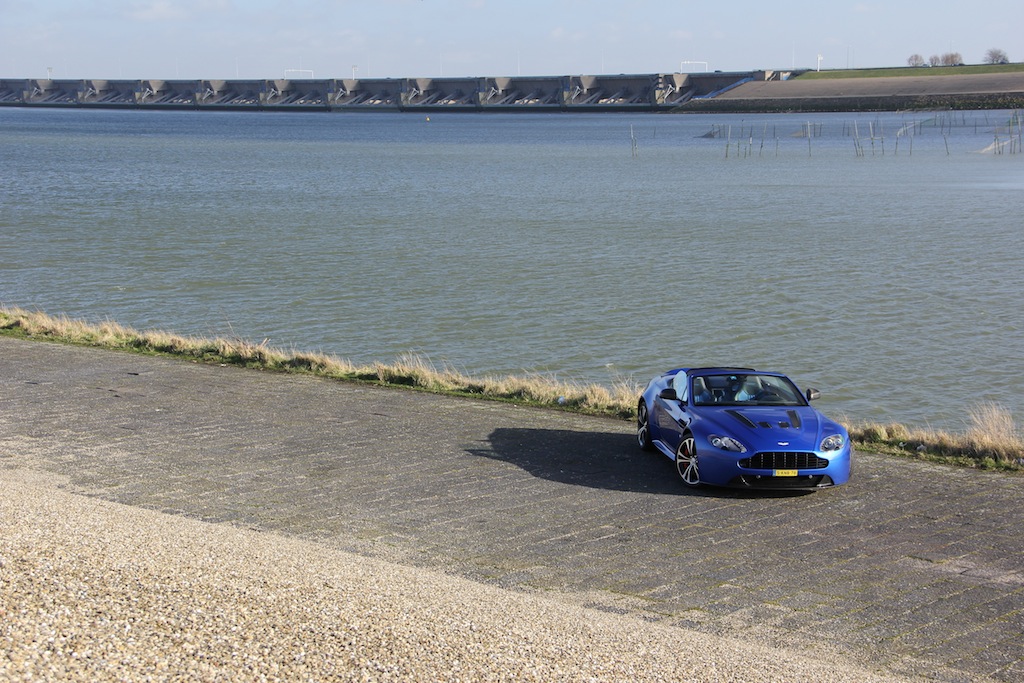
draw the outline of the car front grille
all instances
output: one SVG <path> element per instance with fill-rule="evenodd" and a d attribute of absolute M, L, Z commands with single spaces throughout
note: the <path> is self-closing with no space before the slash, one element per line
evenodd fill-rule
<path fill-rule="evenodd" d="M 765 470 L 788 469 L 797 469 L 801 470 L 812 469 L 823 469 L 829 465 L 829 461 L 809 452 L 760 452 L 739 461 L 739 466 L 743 468 Z"/>

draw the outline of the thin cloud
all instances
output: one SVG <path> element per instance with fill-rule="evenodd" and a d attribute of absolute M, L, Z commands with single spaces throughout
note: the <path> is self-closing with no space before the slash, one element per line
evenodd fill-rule
<path fill-rule="evenodd" d="M 180 21 L 189 18 L 189 12 L 184 8 L 168 0 L 156 0 L 148 3 L 136 3 L 127 13 L 128 18 L 136 21 L 147 22 Z"/>

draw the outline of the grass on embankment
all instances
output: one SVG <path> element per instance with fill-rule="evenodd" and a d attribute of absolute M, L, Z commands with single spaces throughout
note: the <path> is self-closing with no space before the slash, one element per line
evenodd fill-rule
<path fill-rule="evenodd" d="M 13 308 L 0 307 L 0 333 L 27 338 L 44 339 L 79 345 L 180 357 L 203 363 L 234 365 L 271 371 L 302 373 L 340 380 L 419 389 L 438 393 L 479 397 L 540 406 L 551 406 L 591 414 L 627 418 L 634 414 L 639 389 L 630 382 L 621 382 L 610 389 L 600 386 L 561 382 L 539 376 L 517 376 L 470 378 L 451 368 L 438 369 L 426 359 L 413 355 L 403 356 L 391 365 L 378 362 L 363 367 L 327 354 L 281 350 L 239 339 L 187 337 L 161 331 L 140 332 L 110 321 L 97 324 Z"/>
<path fill-rule="evenodd" d="M 889 77 L 910 77 L 964 75 L 1012 73 L 1024 71 L 1024 63 L 1014 63 L 1012 64 L 990 65 L 985 64 L 977 65 L 922 67 L 899 67 L 868 69 L 840 69 L 820 71 L 807 71 L 793 78 L 801 80 L 816 80 Z"/>
<path fill-rule="evenodd" d="M 284 351 L 242 340 L 187 337 L 160 331 L 140 332 L 110 321 L 97 324 L 15 308 L 0 307 L 0 333 L 15 337 L 51 340 L 71 344 L 178 357 L 204 363 L 234 365 L 270 371 L 302 373 L 345 381 L 411 388 L 444 394 L 475 397 L 635 420 L 637 399 L 643 387 L 631 380 L 621 380 L 612 387 L 562 382 L 543 376 L 517 376 L 470 378 L 448 367 L 439 369 L 422 357 L 407 355 L 392 364 L 376 363 L 363 367 L 326 354 Z M 870 450 L 987 469 L 1024 470 L 1024 443 L 1009 412 L 995 404 L 982 404 L 970 413 L 972 423 L 963 434 L 926 430 L 911 430 L 900 424 L 847 426 L 854 442 Z"/>
<path fill-rule="evenodd" d="M 904 425 L 871 423 L 848 426 L 852 441 L 867 450 L 884 453 L 915 457 L 932 461 L 985 469 L 1016 471 L 1024 471 L 1024 442 L 1010 412 L 996 403 L 981 403 L 968 410 L 970 424 L 963 433 L 955 433 L 926 429 L 909 429 Z"/>

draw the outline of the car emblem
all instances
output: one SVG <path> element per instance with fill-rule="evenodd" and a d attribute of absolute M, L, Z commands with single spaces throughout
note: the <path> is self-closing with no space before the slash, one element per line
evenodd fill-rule
<path fill-rule="evenodd" d="M 787 441 L 780 441 L 778 442 L 777 442 L 779 446 L 789 446 L 791 442 Z"/>

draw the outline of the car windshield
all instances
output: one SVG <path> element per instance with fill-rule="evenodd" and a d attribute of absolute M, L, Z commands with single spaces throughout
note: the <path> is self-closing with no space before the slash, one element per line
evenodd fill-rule
<path fill-rule="evenodd" d="M 805 401 L 796 388 L 787 378 L 771 375 L 744 373 L 725 373 L 698 376 L 693 378 L 691 396 L 694 405 L 769 406 L 798 406 L 805 405 Z"/>

